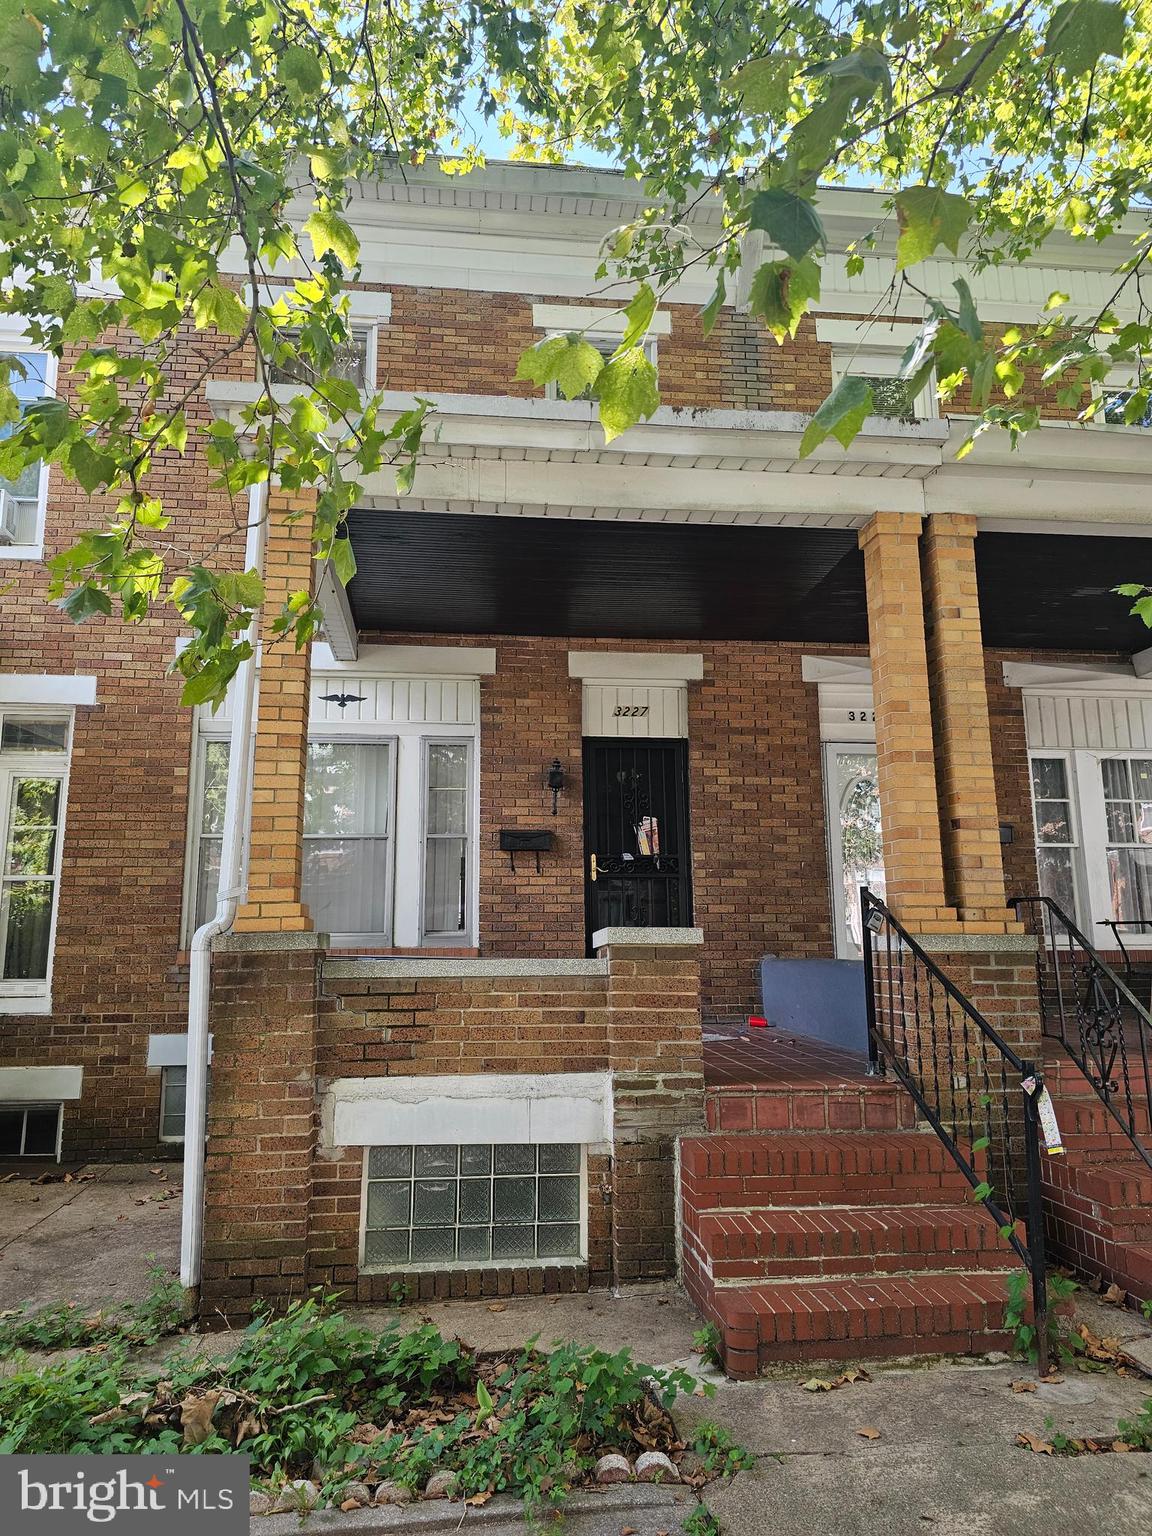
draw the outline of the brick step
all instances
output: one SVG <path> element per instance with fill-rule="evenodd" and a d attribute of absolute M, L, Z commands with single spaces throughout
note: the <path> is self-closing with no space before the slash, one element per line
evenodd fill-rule
<path fill-rule="evenodd" d="M 1065 1096 L 1054 1099 L 1054 1108 L 1063 1143 L 1071 1154 L 1082 1154 L 1085 1160 L 1124 1160 L 1133 1154 L 1132 1142 L 1100 1099 Z"/>
<path fill-rule="evenodd" d="M 681 1143 L 681 1175 L 685 1206 L 695 1212 L 737 1208 L 819 1205 L 886 1205 L 940 1203 L 963 1200 L 971 1188 L 941 1142 L 931 1133 L 894 1132 L 890 1133 L 726 1135 L 684 1139 Z"/>
<path fill-rule="evenodd" d="M 1052 1193 L 1069 1192 L 1098 1208 L 1097 1215 L 1114 1213 L 1125 1225 L 1152 1228 L 1152 1170 L 1141 1160 L 1088 1161 L 1073 1153 L 1045 1160 L 1042 1166 L 1044 1183 Z"/>
<path fill-rule="evenodd" d="M 1049 1055 L 1041 1064 L 1042 1075 L 1053 1099 L 1076 1099 L 1100 1103 L 1096 1089 L 1070 1056 L 1062 1051 L 1055 1055 Z M 1143 1079 L 1143 1068 L 1137 1056 L 1130 1055 L 1129 1077 L 1134 1104 L 1147 1107 L 1150 1100 Z"/>
<path fill-rule="evenodd" d="M 1050 1212 L 1047 1224 L 1047 1249 L 1050 1261 L 1062 1263 L 1083 1274 L 1099 1276 L 1106 1284 L 1115 1283 L 1141 1300 L 1152 1298 L 1152 1242 L 1138 1243 L 1113 1241 L 1108 1236 L 1088 1233 L 1078 1224 L 1073 1228 Z"/>
<path fill-rule="evenodd" d="M 915 1130 L 917 1121 L 915 1101 L 898 1085 L 877 1080 L 866 1083 L 835 1083 L 810 1087 L 747 1084 L 707 1086 L 705 1094 L 706 1122 L 710 1131 L 732 1134 L 775 1131 Z"/>
<path fill-rule="evenodd" d="M 721 1331 L 729 1375 L 750 1378 L 777 1362 L 851 1359 L 924 1353 L 977 1353 L 1006 1346 L 1010 1342 L 1003 1328 L 1007 1291 L 1004 1274 L 984 1272 L 913 1276 L 885 1276 L 863 1280 L 825 1279 L 720 1289 L 714 1293 L 706 1309 Z"/>
<path fill-rule="evenodd" d="M 857 1208 L 800 1208 L 702 1214 L 694 1232 L 705 1265 L 715 1283 L 813 1275 L 825 1277 L 872 1276 L 958 1269 L 1006 1269 L 1018 1262 L 984 1209 L 936 1205 Z"/>

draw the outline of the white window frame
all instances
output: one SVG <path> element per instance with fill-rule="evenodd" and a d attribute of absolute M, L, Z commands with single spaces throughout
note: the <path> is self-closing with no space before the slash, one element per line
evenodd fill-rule
<path fill-rule="evenodd" d="M 178 1135 L 166 1134 L 163 1127 L 167 1118 L 166 1103 L 170 1084 L 169 1075 L 173 1070 L 185 1073 L 185 1089 L 187 1078 L 187 1065 L 174 1063 L 160 1067 L 160 1087 L 158 1129 L 158 1141 L 168 1144 L 183 1144 L 185 1137 L 183 1128 Z"/>
<path fill-rule="evenodd" d="M 878 348 L 873 341 L 864 344 L 858 349 L 836 344 L 832 347 L 831 368 L 833 387 L 847 376 L 877 376 L 895 379 L 900 373 L 904 349 Z M 916 395 L 914 401 L 915 421 L 935 420 L 940 417 L 934 374 Z M 905 424 L 898 419 L 870 414 L 869 421 L 893 421 L 900 425 Z"/>
<path fill-rule="evenodd" d="M 1092 397 L 1097 406 L 1089 421 L 1089 425 L 1104 429 L 1110 432 L 1146 433 L 1152 430 L 1152 425 L 1116 423 L 1106 422 L 1104 415 L 1104 400 L 1110 395 L 1123 392 L 1131 393 L 1135 391 L 1134 368 L 1111 369 L 1103 381 L 1097 381 L 1092 386 Z M 1152 369 L 1152 360 L 1145 359 L 1145 369 Z"/>
<path fill-rule="evenodd" d="M 1073 910 L 1068 914 L 1086 933 L 1090 932 L 1092 917 L 1085 912 L 1085 894 L 1088 888 L 1085 824 L 1075 752 L 1068 748 L 1029 748 L 1027 755 L 1033 849 L 1037 858 L 1042 847 L 1069 848 L 1074 897 Z M 1069 844 L 1041 844 L 1038 835 L 1037 807 L 1033 771 L 1034 760 L 1059 760 L 1064 762 L 1072 840 Z M 1087 914 L 1088 924 L 1083 921 Z"/>
<path fill-rule="evenodd" d="M 66 747 L 60 752 L 0 752 L 0 835 L 5 853 L 12 802 L 13 785 L 17 780 L 36 777 L 59 779 L 61 786 L 52 874 L 53 890 L 46 977 L 27 980 L 7 980 L 0 977 L 0 1014 L 11 1013 L 47 1014 L 51 1012 L 51 993 L 59 913 L 61 874 L 66 827 L 68 793 L 72 753 L 74 718 L 72 709 L 29 705 L 0 705 L 0 728 L 4 719 L 51 719 L 67 725 Z"/>
<path fill-rule="evenodd" d="M 420 746 L 420 811 L 419 866 L 417 908 L 420 948 L 471 947 L 475 924 L 475 902 L 474 889 L 476 881 L 478 807 L 476 803 L 476 751 L 471 737 L 441 730 L 421 736 Z M 430 748 L 435 745 L 465 746 L 468 768 L 465 789 L 468 822 L 464 835 L 470 863 L 467 872 L 465 895 L 465 921 L 463 931 L 443 932 L 427 932 L 424 928 L 424 913 L 428 834 L 427 823 L 429 783 L 428 764 Z"/>
<path fill-rule="evenodd" d="M 391 744 L 390 783 L 391 814 L 387 906 L 390 933 L 330 934 L 331 947 L 360 949 L 475 948 L 477 941 L 479 898 L 479 729 L 432 723 L 352 723 L 341 725 L 330 722 L 309 731 L 309 741 L 339 741 L 364 744 L 387 741 Z M 466 926 L 463 934 L 423 935 L 424 843 L 427 744 L 433 742 L 467 746 L 469 758 L 468 876 L 466 894 Z M 204 781 L 204 741 L 229 739 L 229 725 L 206 723 L 197 715 L 193 735 L 186 842 L 183 931 L 186 946 L 196 928 L 196 892 L 201 832 L 200 827 Z"/>
<path fill-rule="evenodd" d="M 365 384 L 367 393 L 371 393 L 377 388 L 379 330 L 390 322 L 392 305 L 392 292 L 357 290 L 347 290 L 346 296 L 348 302 L 347 323 L 350 330 L 366 334 Z M 292 291 L 292 283 L 286 282 L 282 284 L 260 283 L 258 288 L 261 305 L 270 306 Z M 272 385 L 273 390 L 290 393 L 298 389 L 298 385 L 289 382 Z M 251 303 L 253 290 L 251 285 L 245 285 L 244 300 L 246 305 Z"/>
<path fill-rule="evenodd" d="M 594 329 L 583 332 L 582 339 L 590 343 L 605 355 L 605 361 L 619 347 L 623 333 Z M 650 333 L 641 344 L 645 357 L 659 373 L 657 338 Z M 560 392 L 556 380 L 552 379 L 545 386 L 544 399 L 566 403 L 577 403 L 580 397 L 570 401 Z M 568 331 L 549 330 L 538 345 L 545 341 L 573 333 Z"/>
<path fill-rule="evenodd" d="M 871 740 L 848 741 L 827 741 L 822 743 L 822 760 L 830 890 L 835 958 L 858 961 L 862 958 L 862 950 L 858 951 L 849 943 L 847 928 L 846 893 L 844 885 L 843 853 L 838 802 L 836 792 L 836 759 L 839 754 L 877 757 L 875 736 Z M 870 709 L 861 713 L 874 713 Z"/>
<path fill-rule="evenodd" d="M 43 557 L 50 467 L 46 461 L 41 460 L 36 504 L 33 540 L 18 544 L 0 544 L 0 562 L 7 560 L 39 560 Z M 34 353 L 45 359 L 45 395 L 55 396 L 58 377 L 57 358 L 26 337 L 0 331 L 0 354 Z"/>
<path fill-rule="evenodd" d="M 576 1145 L 579 1150 L 579 1250 L 578 1255 L 541 1258 L 464 1259 L 368 1264 L 366 1260 L 367 1222 L 370 1146 L 362 1146 L 362 1161 L 358 1269 L 361 1274 L 409 1274 L 520 1269 L 541 1270 L 559 1267 L 582 1266 L 588 1264 L 588 1232 L 589 1196 L 588 1177 L 588 1145 L 583 1143 L 553 1142 L 542 1140 L 524 1143 L 490 1143 L 490 1145 Z M 374 1141 L 372 1147 L 388 1145 L 408 1146 L 416 1144 L 405 1141 L 390 1142 Z M 464 1145 L 472 1143 L 452 1143 L 445 1139 L 444 1145 Z"/>
<path fill-rule="evenodd" d="M 46 1100 L 44 1101 L 22 1102 L 0 1101 L 0 1111 L 9 1112 L 23 1112 L 25 1117 L 21 1139 L 21 1150 L 16 1153 L 3 1154 L 8 1157 L 21 1158 L 45 1159 L 52 1158 L 58 1163 L 61 1157 L 63 1120 L 63 1101 Z M 57 1114 L 56 1133 L 54 1151 L 50 1153 L 27 1153 L 23 1149 L 27 1134 L 27 1114 L 32 1111 L 55 1109 Z"/>

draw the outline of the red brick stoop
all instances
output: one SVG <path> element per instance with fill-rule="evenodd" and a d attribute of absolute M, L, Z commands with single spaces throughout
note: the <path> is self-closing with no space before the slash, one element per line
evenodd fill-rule
<path fill-rule="evenodd" d="M 1117 1284 L 1140 1299 L 1152 1298 L 1152 1173 L 1073 1061 L 1055 1046 L 1044 1066 L 1045 1080 L 1052 1095 L 1066 1152 L 1043 1160 L 1046 1233 L 1050 1256 L 1084 1275 Z M 1141 1099 L 1136 1109 L 1148 1110 Z"/>
<path fill-rule="evenodd" d="M 684 1283 L 693 1302 L 719 1329 L 726 1370 L 733 1377 L 753 1377 L 774 1363 L 932 1353 L 982 1352 L 1010 1342 L 1003 1330 L 1007 1276 L 1018 1263 L 984 1211 L 972 1205 L 969 1185 L 936 1135 L 920 1130 L 831 1129 L 821 1128 L 683 1138 L 680 1144 Z M 770 1099 L 778 1095 L 758 1084 L 754 1094 Z M 889 1096 L 892 1085 L 876 1084 L 878 1095 Z M 866 1101 L 860 1119 L 869 1123 Z"/>

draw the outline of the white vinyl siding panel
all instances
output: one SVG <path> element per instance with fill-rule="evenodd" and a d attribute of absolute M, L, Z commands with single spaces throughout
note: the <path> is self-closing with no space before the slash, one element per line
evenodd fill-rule
<path fill-rule="evenodd" d="M 688 710 L 686 686 L 635 685 L 619 683 L 589 684 L 583 688 L 583 734 L 590 737 L 671 739 L 688 737 Z"/>
<path fill-rule="evenodd" d="M 1112 751 L 1140 751 L 1152 749 L 1152 696 L 1118 695 L 1024 694 L 1024 704 L 1028 745 L 1033 752 L 1048 749 Z"/>

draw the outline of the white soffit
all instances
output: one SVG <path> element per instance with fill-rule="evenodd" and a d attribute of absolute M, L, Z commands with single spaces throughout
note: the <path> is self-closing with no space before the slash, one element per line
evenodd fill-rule
<path fill-rule="evenodd" d="M 96 680 L 95 676 L 30 674 L 0 674 L 0 704 L 14 704 L 88 706 L 96 702 Z"/>
<path fill-rule="evenodd" d="M 600 652 L 569 651 L 568 656 L 569 677 L 589 681 L 643 684 L 650 683 L 685 683 L 703 680 L 703 653 L 672 653 L 612 651 Z"/>
<path fill-rule="evenodd" d="M 600 334 L 622 335 L 627 328 L 628 322 L 622 310 L 582 305 L 563 305 L 533 304 L 533 326 L 547 330 L 565 332 L 590 330 Z M 648 334 L 657 336 L 670 334 L 672 327 L 671 316 L 666 312 L 656 311 L 648 327 Z"/>
<path fill-rule="evenodd" d="M 79 1099 L 82 1091 L 83 1071 L 82 1066 L 23 1066 L 0 1068 L 0 1104 L 71 1101 Z"/>

